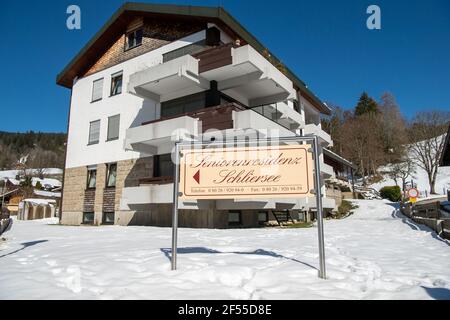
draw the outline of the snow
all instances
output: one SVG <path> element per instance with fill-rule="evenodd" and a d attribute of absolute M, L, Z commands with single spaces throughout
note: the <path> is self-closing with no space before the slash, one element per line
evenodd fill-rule
<path fill-rule="evenodd" d="M 20 172 L 20 170 L 6 170 L 4 171 L 0 171 L 0 179 L 7 178 L 15 178 Z M 63 171 L 62 169 L 56 168 L 45 168 L 44 171 L 45 169 L 44 173 L 47 175 L 62 175 Z M 33 174 L 37 174 L 38 170 L 39 169 L 27 169 L 27 171 L 31 171 Z"/>
<path fill-rule="evenodd" d="M 227 230 L 179 229 L 178 271 L 170 271 L 170 256 L 171 228 L 106 226 L 96 227 L 76 227 L 56 225 L 57 219 L 16 221 L 11 231 L 5 235 L 8 239 L 0 245 L 0 259 L 3 270 L 0 274 L 0 299 L 437 299 L 450 298 L 450 243 L 439 238 L 428 228 L 417 225 L 397 212 L 392 203 L 384 200 L 358 200 L 359 209 L 351 216 L 343 220 L 325 220 L 326 259 L 328 280 L 318 279 L 317 228 L 297 229 L 231 229 Z"/>
<path fill-rule="evenodd" d="M 32 180 L 33 187 L 34 185 L 35 187 L 38 181 L 40 182 L 42 187 L 47 186 L 51 187 L 52 188 L 57 187 L 61 187 L 61 183 L 59 180 L 50 178 L 46 178 L 42 179 L 33 177 Z"/>
<path fill-rule="evenodd" d="M 42 199 L 28 198 L 21 201 L 26 202 L 28 202 L 35 205 L 47 205 L 52 204 L 52 205 L 56 203 L 56 201 L 55 200 L 47 199 Z"/>
<path fill-rule="evenodd" d="M 33 189 L 33 193 L 38 196 L 46 197 L 50 197 L 59 198 L 61 197 L 61 192 L 55 192 L 40 190 L 35 189 L 34 191 Z"/>
<path fill-rule="evenodd" d="M 429 195 L 430 189 L 428 181 L 428 177 L 426 171 L 416 166 L 416 173 L 412 174 L 412 178 L 408 178 L 408 183 L 412 179 L 414 183 L 417 183 L 418 189 L 421 193 L 421 197 L 425 197 L 426 194 Z M 442 195 L 446 194 L 444 190 L 450 189 L 450 167 L 439 167 L 436 181 L 435 190 L 438 194 Z M 387 186 L 394 186 L 395 182 L 386 175 L 385 175 L 383 180 L 377 183 L 368 186 L 379 191 L 382 187 Z M 386 170 L 386 168 L 380 168 L 380 170 Z M 397 182 L 401 185 L 401 180 Z"/>

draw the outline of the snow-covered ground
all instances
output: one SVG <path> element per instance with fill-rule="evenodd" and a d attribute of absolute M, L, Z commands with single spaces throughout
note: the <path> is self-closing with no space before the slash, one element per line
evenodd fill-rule
<path fill-rule="evenodd" d="M 106 226 L 100 227 L 72 227 L 55 225 L 56 220 L 16 221 L 5 242 L 0 245 L 0 299 L 237 299 L 450 299 L 450 244 L 438 238 L 430 229 L 414 224 L 396 211 L 393 204 L 383 200 L 364 201 L 360 200 L 355 214 L 344 220 L 325 221 L 326 260 L 328 280 L 317 278 L 318 254 L 316 228 L 302 229 L 253 229 L 227 230 L 179 229 L 178 271 L 170 271 L 169 251 L 171 240 L 171 228 Z"/>

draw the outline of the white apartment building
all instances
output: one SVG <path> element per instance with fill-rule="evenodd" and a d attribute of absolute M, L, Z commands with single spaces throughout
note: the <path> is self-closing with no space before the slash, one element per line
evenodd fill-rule
<path fill-rule="evenodd" d="M 351 186 L 340 177 L 347 176 L 353 165 L 325 148 L 333 144 L 329 135 L 321 129 L 320 114 L 329 114 L 330 109 L 315 96 L 305 85 L 233 18 L 221 8 L 127 3 L 121 7 L 105 25 L 57 77 L 58 84 L 71 89 L 67 148 L 63 188 L 61 223 L 75 225 L 84 224 L 108 224 L 170 226 L 173 194 L 173 166 L 171 155 L 176 140 L 219 139 L 226 137 L 256 136 L 261 137 L 315 135 L 320 139 L 323 204 L 328 211 L 334 210 L 340 199 L 336 192 Z M 269 220 L 302 219 L 306 213 L 315 211 L 315 199 L 294 199 L 250 200 L 181 201 L 179 226 L 208 228 L 249 227 L 263 225 Z"/>

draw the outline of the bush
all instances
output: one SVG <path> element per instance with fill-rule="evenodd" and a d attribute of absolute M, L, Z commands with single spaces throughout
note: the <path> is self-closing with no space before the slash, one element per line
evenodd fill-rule
<path fill-rule="evenodd" d="M 42 185 L 40 181 L 37 181 L 35 187 L 37 190 L 42 190 L 42 188 L 43 190 Z"/>
<path fill-rule="evenodd" d="M 353 212 L 351 211 L 359 207 L 358 206 L 353 204 L 349 201 L 345 200 L 342 200 L 342 202 L 340 206 L 338 207 L 337 212 L 337 213 L 333 218 L 337 219 L 341 219 L 346 217 L 352 214 Z"/>
<path fill-rule="evenodd" d="M 400 201 L 402 196 L 400 187 L 398 186 L 387 186 L 380 189 L 380 194 L 383 199 L 388 199 L 393 202 L 397 202 Z"/>

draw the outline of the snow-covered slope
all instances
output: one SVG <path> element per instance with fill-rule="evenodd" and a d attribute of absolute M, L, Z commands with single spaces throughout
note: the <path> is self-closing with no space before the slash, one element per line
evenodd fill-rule
<path fill-rule="evenodd" d="M 11 232 L 7 233 L 8 241 L 0 245 L 0 258 L 2 269 L 0 273 L 0 299 L 437 299 L 450 298 L 450 246 L 429 229 L 415 224 L 396 212 L 392 204 L 384 200 L 360 201 L 355 214 L 344 220 L 325 221 L 326 264 L 328 280 L 318 279 L 317 228 L 299 229 L 257 229 L 213 230 L 179 229 L 178 271 L 170 271 L 170 256 L 171 228 L 105 226 L 99 227 L 79 227 L 55 226 L 56 220 L 28 221 L 15 221 Z"/>
<path fill-rule="evenodd" d="M 3 170 L 5 171 L 0 171 L 0 179 L 7 178 L 14 178 L 19 174 L 19 170 Z M 46 168 L 44 172 L 49 175 L 56 175 L 61 174 L 62 176 L 63 171 L 62 169 L 56 168 Z M 31 170 L 31 174 L 36 174 L 38 173 L 36 169 L 29 169 L 30 172 Z"/>
<path fill-rule="evenodd" d="M 435 189 L 438 194 L 446 194 L 443 189 L 450 189 L 450 167 L 440 167 L 438 171 L 437 179 Z M 410 178 L 407 180 L 409 181 L 412 179 L 415 184 L 417 184 L 419 190 L 424 197 L 425 191 L 429 194 L 430 189 L 429 185 L 428 178 L 426 171 L 416 166 L 416 173 Z M 370 187 L 378 190 L 385 186 L 392 186 L 396 183 L 386 175 L 384 175 L 384 179 L 377 183 L 371 185 Z M 401 185 L 401 180 L 397 182 Z M 386 170 L 386 168 L 382 168 L 381 170 Z"/>

